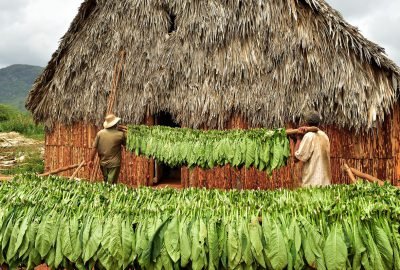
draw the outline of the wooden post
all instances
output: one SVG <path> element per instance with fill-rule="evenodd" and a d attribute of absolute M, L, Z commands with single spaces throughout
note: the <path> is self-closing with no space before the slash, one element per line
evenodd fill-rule
<path fill-rule="evenodd" d="M 356 183 L 356 180 L 353 173 L 351 169 L 346 162 L 343 167 L 343 168 L 347 173 L 351 181 L 351 183 L 354 183 L 352 184 Z"/>
<path fill-rule="evenodd" d="M 74 169 L 80 166 L 80 164 L 74 164 L 76 165 L 72 165 L 64 167 L 59 168 L 48 172 L 43 174 L 39 174 L 39 176 L 47 176 L 60 173 L 63 172 Z"/>
<path fill-rule="evenodd" d="M 150 158 L 148 162 L 149 162 L 149 166 L 148 168 L 149 172 L 148 173 L 149 177 L 147 185 L 149 186 L 153 186 L 153 182 L 155 175 L 155 161 L 154 159 Z M 148 113 L 146 124 L 149 126 L 154 126 L 155 122 L 155 117 L 152 115 L 151 115 Z"/>
<path fill-rule="evenodd" d="M 83 160 L 75 171 L 70 178 L 70 180 L 74 179 L 74 178 L 82 167 L 86 165 L 85 162 L 85 160 Z"/>
<path fill-rule="evenodd" d="M 378 183 L 378 185 L 383 186 L 384 184 L 384 182 L 377 178 L 368 174 L 362 172 L 357 170 L 354 168 L 350 168 L 353 174 L 361 178 L 373 183 Z"/>

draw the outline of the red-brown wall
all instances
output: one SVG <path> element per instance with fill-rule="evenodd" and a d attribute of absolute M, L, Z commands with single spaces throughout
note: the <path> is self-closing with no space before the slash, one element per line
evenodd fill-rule
<path fill-rule="evenodd" d="M 331 143 L 331 161 L 333 182 L 339 184 L 349 183 L 349 179 L 342 169 L 344 163 L 381 179 L 389 180 L 396 185 L 400 185 L 400 117 L 399 106 L 396 106 L 393 112 L 386 120 L 384 124 L 369 134 L 356 134 L 352 131 L 329 126 L 323 128 L 329 136 Z M 294 188 L 300 186 L 301 180 L 301 164 L 295 164 L 291 157 L 286 167 L 276 171 L 270 176 L 253 168 L 249 169 L 243 168 L 239 169 L 228 166 L 206 170 L 197 168 L 192 170 L 183 167 L 181 171 L 182 187 L 230 188 L 257 189 Z M 77 124 L 68 127 L 59 125 L 50 133 L 46 133 L 45 152 L 45 170 L 47 171 L 78 163 L 89 158 L 90 148 L 98 129 L 91 125 Z M 124 152 L 120 178 L 120 182 L 133 186 L 144 185 L 152 185 L 152 180 L 154 176 L 154 161 Z M 227 125 L 227 129 L 239 128 L 244 129 L 248 127 L 240 116 L 234 116 Z M 79 172 L 77 177 L 89 179 L 89 169 L 84 168 Z M 154 125 L 154 118 L 150 116 L 145 122 L 149 125 Z M 72 171 L 61 174 L 65 176 L 71 175 Z M 101 180 L 100 172 L 96 179 Z M 293 142 L 291 144 L 293 152 Z"/>

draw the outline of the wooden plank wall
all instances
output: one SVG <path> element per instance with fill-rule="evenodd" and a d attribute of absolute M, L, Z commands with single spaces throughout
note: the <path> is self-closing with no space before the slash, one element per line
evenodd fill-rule
<path fill-rule="evenodd" d="M 393 184 L 400 186 L 400 103 L 397 103 L 395 107 L 391 116 L 392 117 L 391 121 L 392 125 L 391 130 L 391 140 L 393 161 L 394 169 Z"/>
<path fill-rule="evenodd" d="M 349 184 L 348 176 L 343 172 L 342 168 L 345 163 L 352 167 L 382 179 L 391 181 L 395 185 L 400 185 L 400 154 L 399 150 L 400 136 L 400 117 L 399 106 L 397 105 L 392 113 L 383 124 L 376 129 L 366 134 L 358 134 L 354 131 L 344 129 L 331 126 L 322 127 L 330 139 L 331 145 L 331 156 L 332 182 L 335 184 Z M 248 169 L 244 168 L 238 169 L 227 166 L 223 168 L 216 168 L 209 170 L 203 170 L 198 168 L 191 170 L 184 168 L 182 170 L 182 183 L 184 187 L 192 187 L 221 188 L 226 189 L 233 188 L 256 189 L 295 188 L 301 186 L 301 163 L 295 163 L 293 158 L 294 148 L 294 142 L 291 140 L 291 150 L 292 156 L 288 162 L 288 166 L 275 172 L 270 176 L 253 168 Z M 227 124 L 227 129 L 242 128 L 246 129 L 247 125 L 241 118 L 236 116 Z M 287 128 L 293 127 L 288 125 Z"/>
<path fill-rule="evenodd" d="M 349 179 L 342 169 L 344 163 L 381 179 L 387 179 L 396 185 L 400 185 L 400 115 L 398 104 L 394 111 L 384 124 L 372 132 L 365 134 L 356 134 L 355 132 L 330 126 L 322 128 L 328 135 L 331 142 L 331 164 L 334 184 L 344 184 L 349 183 Z M 301 164 L 295 163 L 292 157 L 288 160 L 288 166 L 276 171 L 270 176 L 253 168 L 233 168 L 228 166 L 205 170 L 198 168 L 191 170 L 183 166 L 181 175 L 183 187 L 197 187 L 229 189 L 233 188 L 244 189 L 262 189 L 293 188 L 301 186 Z M 59 125 L 52 132 L 46 135 L 45 158 L 45 167 L 46 171 L 69 165 L 78 163 L 89 158 L 90 149 L 98 129 L 92 125 L 76 124 L 70 127 Z M 154 175 L 154 161 L 142 157 L 138 157 L 124 151 L 120 178 L 120 182 L 132 186 L 151 186 Z M 247 125 L 240 116 L 234 116 L 227 125 L 227 129 L 247 129 Z M 89 170 L 85 167 L 77 177 L 89 179 Z M 154 125 L 154 118 L 148 117 L 144 123 Z M 63 176 L 70 176 L 72 172 L 64 172 Z M 293 156 L 294 141 L 291 141 L 291 148 Z M 100 172 L 97 178 L 101 180 Z"/>
<path fill-rule="evenodd" d="M 301 169 L 300 164 L 295 164 L 294 160 L 291 156 L 288 161 L 288 166 L 279 170 L 274 171 L 271 176 L 264 172 L 259 171 L 254 168 L 234 168 L 230 166 L 219 167 L 207 170 L 205 170 L 198 168 L 191 170 L 187 168 L 182 168 L 182 185 L 185 187 L 199 187 L 212 188 L 229 189 L 233 188 L 242 189 L 266 189 L 289 188 L 294 188 L 300 186 L 301 174 Z M 236 115 L 228 122 L 226 128 L 229 129 L 247 129 L 248 126 L 241 116 Z M 291 149 L 294 149 L 294 143 L 291 141 Z"/>
<path fill-rule="evenodd" d="M 46 134 L 45 145 L 45 172 L 59 168 L 79 163 L 83 160 L 89 160 L 92 145 L 95 137 L 99 129 L 92 125 L 78 123 L 68 127 L 61 125 L 57 125 L 52 132 Z M 127 151 L 123 150 L 122 157 L 122 164 L 119 182 L 132 186 L 148 186 L 152 184 L 150 171 L 151 167 L 150 161 L 145 158 L 136 156 Z M 78 178 L 89 179 L 90 173 L 88 168 L 84 167 L 77 175 Z M 59 175 L 67 177 L 73 174 L 73 170 L 61 174 Z M 100 170 L 95 181 L 102 181 L 102 176 Z M 151 124 L 151 121 L 146 121 L 147 124 Z"/>

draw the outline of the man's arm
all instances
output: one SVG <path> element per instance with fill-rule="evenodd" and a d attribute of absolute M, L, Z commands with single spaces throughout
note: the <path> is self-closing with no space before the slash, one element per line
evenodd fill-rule
<path fill-rule="evenodd" d="M 86 163 L 88 163 L 88 167 L 91 169 L 93 167 L 93 163 L 97 153 L 98 136 L 99 135 L 97 135 L 93 144 L 92 149 L 90 153 L 89 161 Z"/>
<path fill-rule="evenodd" d="M 96 155 L 97 153 L 97 149 L 93 147 L 90 154 L 90 158 L 88 162 L 86 163 L 88 163 L 88 167 L 91 169 L 93 167 L 93 163 Z"/>
<path fill-rule="evenodd" d="M 296 142 L 294 152 L 297 152 L 299 150 L 302 139 L 302 137 L 300 136 L 296 136 Z M 296 156 L 295 154 L 294 156 L 294 162 L 297 163 L 300 161 Z"/>
<path fill-rule="evenodd" d="M 312 147 L 312 141 L 311 143 L 309 136 L 306 140 L 304 136 L 307 132 L 307 127 L 302 127 L 298 128 L 299 132 L 296 136 L 296 144 L 294 148 L 294 162 L 305 161 L 309 159 L 311 155 L 312 151 L 311 149 Z M 304 142 L 302 145 L 303 140 L 305 140 Z"/>

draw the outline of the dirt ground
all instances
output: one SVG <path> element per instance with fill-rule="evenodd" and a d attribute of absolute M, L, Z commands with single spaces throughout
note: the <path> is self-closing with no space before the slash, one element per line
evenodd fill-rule
<path fill-rule="evenodd" d="M 34 140 L 34 139 L 27 138 L 18 133 L 14 132 L 8 133 L 0 133 L 0 180 L 5 177 L 6 171 L 9 171 L 18 166 L 26 164 L 33 156 L 38 157 L 43 157 L 44 151 L 43 141 Z"/>

